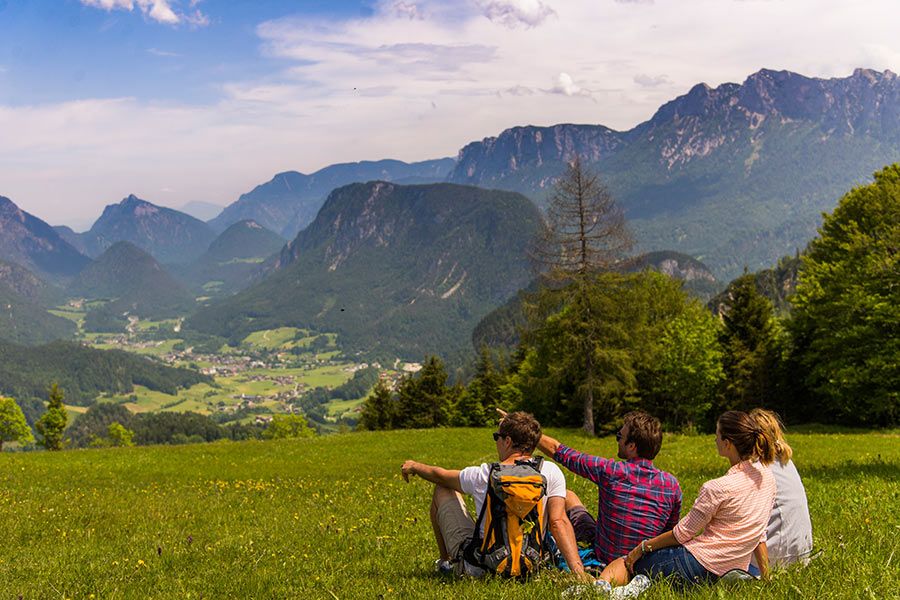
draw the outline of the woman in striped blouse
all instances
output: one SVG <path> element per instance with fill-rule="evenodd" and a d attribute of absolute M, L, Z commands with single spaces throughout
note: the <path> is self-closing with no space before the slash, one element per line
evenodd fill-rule
<path fill-rule="evenodd" d="M 674 577 L 685 583 L 699 583 L 714 580 L 734 568 L 747 570 L 752 556 L 756 558 L 763 576 L 768 576 L 768 562 L 766 546 L 766 531 L 776 492 L 775 479 L 767 467 L 775 458 L 775 439 L 745 412 L 727 411 L 718 418 L 715 441 L 718 453 L 729 460 L 731 466 L 724 476 L 706 482 L 701 488 L 692 509 L 672 530 L 650 539 L 644 540 L 625 556 L 612 562 L 600 576 L 607 581 L 622 583 L 629 580 L 631 575 Z M 641 587 L 649 582 L 641 576 Z"/>

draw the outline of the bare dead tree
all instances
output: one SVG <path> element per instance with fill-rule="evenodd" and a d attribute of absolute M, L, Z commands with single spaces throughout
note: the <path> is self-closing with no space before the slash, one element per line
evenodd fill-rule
<path fill-rule="evenodd" d="M 626 255 L 634 245 L 633 238 L 627 226 L 623 212 L 597 174 L 582 166 L 580 160 L 576 158 L 570 165 L 565 174 L 557 181 L 547 209 L 544 224 L 530 251 L 530 258 L 539 272 L 553 279 L 568 279 L 608 270 Z"/>
<path fill-rule="evenodd" d="M 556 283 L 571 283 L 576 295 L 589 293 L 588 279 L 593 275 L 610 269 L 626 256 L 633 246 L 634 240 L 627 226 L 623 212 L 597 174 L 584 167 L 577 157 L 557 182 L 547 210 L 545 222 L 529 253 L 533 266 L 544 278 Z M 588 326 L 580 345 L 585 355 L 585 380 L 580 387 L 583 391 L 583 429 L 592 435 L 595 430 L 593 414 L 594 408 L 595 366 L 594 353 L 598 340 L 595 334 L 599 328 L 595 326 Z M 592 303 L 576 301 L 571 304 L 589 311 Z M 597 316 L 583 314 L 583 322 L 596 324 Z"/>

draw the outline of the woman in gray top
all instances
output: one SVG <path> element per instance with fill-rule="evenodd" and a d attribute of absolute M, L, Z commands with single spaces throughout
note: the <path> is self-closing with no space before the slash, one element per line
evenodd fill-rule
<path fill-rule="evenodd" d="M 760 429 L 770 434 L 775 440 L 776 460 L 769 466 L 775 479 L 777 491 L 772 513 L 768 524 L 766 544 L 771 567 L 785 567 L 797 561 L 805 561 L 811 553 L 813 544 L 811 523 L 805 489 L 795 466 L 791 459 L 793 452 L 784 437 L 783 430 L 779 417 L 773 412 L 762 409 L 754 409 L 749 413 Z"/>

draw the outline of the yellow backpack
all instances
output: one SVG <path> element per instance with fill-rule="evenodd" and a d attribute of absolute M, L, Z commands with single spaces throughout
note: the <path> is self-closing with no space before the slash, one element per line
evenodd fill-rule
<path fill-rule="evenodd" d="M 546 495 L 547 481 L 540 471 L 544 459 L 538 457 L 517 461 L 511 465 L 492 463 L 489 474 L 487 492 L 476 523 L 474 536 L 463 555 L 468 562 L 499 575 L 515 578 L 524 578 L 536 571 L 540 565 L 543 556 L 544 524 L 544 507 L 541 501 Z M 484 536 L 480 533 L 484 523 Z"/>

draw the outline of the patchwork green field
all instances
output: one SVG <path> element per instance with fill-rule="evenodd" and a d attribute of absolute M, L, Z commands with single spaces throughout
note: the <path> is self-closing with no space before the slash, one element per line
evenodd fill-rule
<path fill-rule="evenodd" d="M 505 581 L 448 581 L 431 574 L 435 554 L 427 511 L 432 489 L 422 480 L 403 483 L 398 468 L 406 457 L 456 468 L 493 458 L 494 446 L 488 429 L 359 433 L 298 440 L 32 453 L 0 454 L 0 539 L 5 541 L 0 563 L 0 598 L 142 598 L 558 598 L 568 582 L 549 572 L 524 585 Z M 900 436 L 895 433 L 811 433 L 790 435 L 808 494 L 816 544 L 825 554 L 807 568 L 779 573 L 769 582 L 703 587 L 683 595 L 661 582 L 641 597 L 651 600 L 678 598 L 897 598 L 900 573 Z M 657 464 L 680 477 L 688 510 L 702 481 L 723 474 L 728 464 L 715 453 L 712 436 L 668 436 Z M 573 431 L 549 431 L 574 446 L 607 456 L 616 449 L 613 438 L 588 439 Z M 568 475 L 568 483 L 586 499 L 594 496 L 590 484 Z"/>
<path fill-rule="evenodd" d="M 242 402 L 241 397 L 257 397 L 256 404 L 280 412 L 278 405 L 271 397 L 277 394 L 290 392 L 298 385 L 303 385 L 310 389 L 317 387 L 337 387 L 352 377 L 352 372 L 348 371 L 349 364 L 331 364 L 304 368 L 266 369 L 252 369 L 233 376 L 217 376 L 215 386 L 203 383 L 181 390 L 174 396 L 136 385 L 133 393 L 113 396 L 102 400 L 121 403 L 135 413 L 163 411 L 185 412 L 190 411 L 209 414 L 223 407 L 236 406 Z M 329 408 L 336 416 L 359 405 L 362 401 L 348 401 Z"/>

